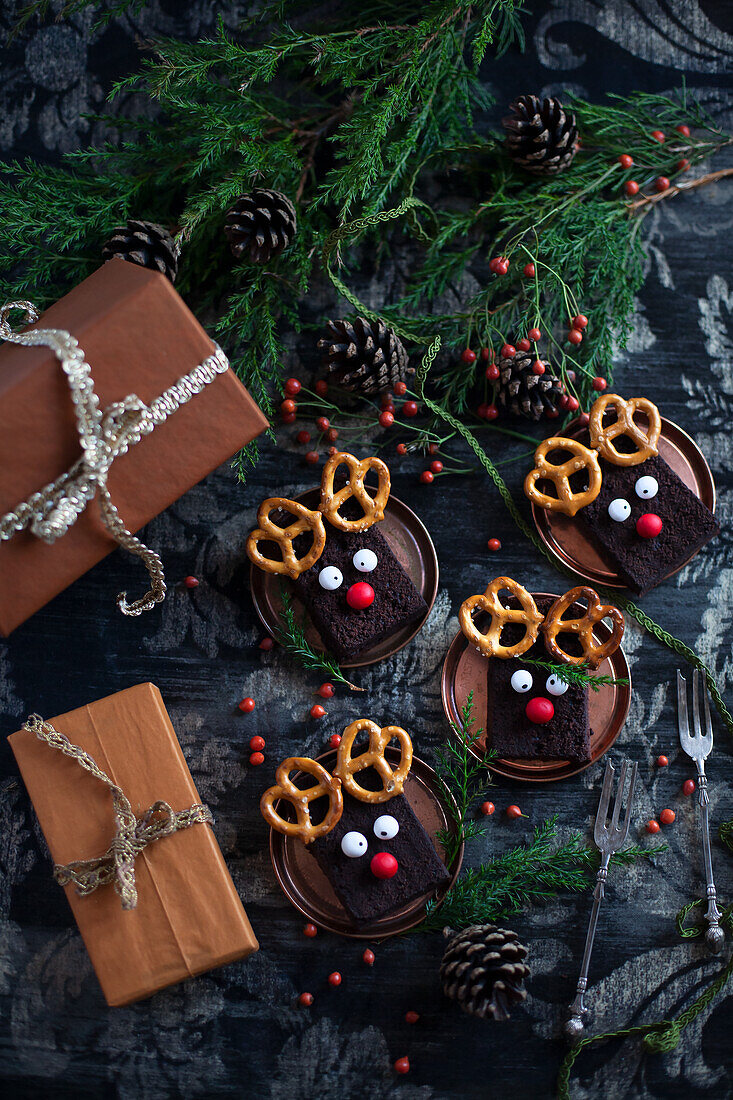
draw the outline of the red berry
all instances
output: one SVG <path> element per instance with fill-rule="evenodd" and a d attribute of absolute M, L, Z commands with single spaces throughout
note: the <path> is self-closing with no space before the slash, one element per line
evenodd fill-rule
<path fill-rule="evenodd" d="M 318 933 L 318 929 L 316 925 L 312 923 L 307 923 L 303 928 L 303 934 L 308 938 L 315 938 Z"/>
<path fill-rule="evenodd" d="M 298 1003 L 302 1006 L 308 1007 L 312 1005 L 314 999 L 312 993 L 304 992 L 299 995 L 298 999 Z"/>
<path fill-rule="evenodd" d="M 487 801 L 481 804 L 481 813 L 486 816 L 492 815 L 495 811 L 495 805 L 491 801 Z"/>
<path fill-rule="evenodd" d="M 410 1070 L 409 1057 L 405 1056 L 396 1060 L 394 1064 L 394 1070 L 400 1074 L 407 1074 Z"/>
<path fill-rule="evenodd" d="M 637 181 L 633 180 L 629 180 L 624 184 L 624 188 L 627 195 L 632 196 L 638 194 L 639 190 L 639 185 Z"/>
<path fill-rule="evenodd" d="M 199 586 L 199 581 L 196 577 L 192 576 L 188 576 L 184 578 L 183 584 L 186 588 L 192 589 Z"/>
<path fill-rule="evenodd" d="M 686 137 L 690 136 L 690 127 L 684 124 L 680 124 L 675 127 L 675 130 L 682 135 Z"/>
<path fill-rule="evenodd" d="M 576 378 L 576 374 L 574 370 L 568 369 L 566 372 L 569 381 L 574 382 Z M 577 327 L 576 325 L 572 327 Z"/>
<path fill-rule="evenodd" d="M 441 473 L 443 469 L 443 465 L 442 461 L 438 460 L 434 460 L 430 465 L 430 470 L 435 474 Z"/>
<path fill-rule="evenodd" d="M 387 410 L 385 410 L 380 413 L 378 420 L 380 425 L 384 428 L 388 428 L 392 426 L 394 422 L 394 414 Z"/>
<path fill-rule="evenodd" d="M 342 981 L 342 977 L 340 973 L 334 970 L 328 977 L 328 981 L 330 985 L 336 987 L 340 985 Z"/>
<path fill-rule="evenodd" d="M 382 411 L 391 413 L 394 418 L 396 413 L 396 409 L 394 404 L 390 403 L 390 404 L 384 407 Z"/>
<path fill-rule="evenodd" d="M 387 879 L 391 878 L 397 873 L 399 865 L 397 860 L 391 853 L 383 852 L 378 852 L 373 856 L 370 864 L 370 868 L 373 875 L 380 879 Z"/>
<path fill-rule="evenodd" d="M 670 186 L 670 182 L 668 178 L 664 176 L 659 176 L 655 181 L 654 187 L 657 192 L 663 192 L 667 190 Z"/>
<path fill-rule="evenodd" d="M 507 274 L 509 269 L 509 263 L 507 259 L 502 259 L 498 265 L 496 270 L 498 274 L 503 276 Z"/>
<path fill-rule="evenodd" d="M 659 143 L 663 143 L 665 140 L 665 135 L 661 130 L 656 130 L 651 132 L 650 136 Z"/>
<path fill-rule="evenodd" d="M 663 529 L 663 521 L 656 513 L 645 513 L 637 519 L 636 526 L 636 530 L 640 537 L 647 539 L 657 537 Z"/>
<path fill-rule="evenodd" d="M 335 446 L 329 446 L 328 450 L 328 454 L 331 455 L 338 453 L 338 448 Z"/>
<path fill-rule="evenodd" d="M 407 387 L 406 383 L 403 381 L 399 381 L 394 384 L 394 393 L 399 396 L 402 396 L 406 393 Z"/>
<path fill-rule="evenodd" d="M 431 484 L 434 480 L 434 475 L 431 470 L 423 470 L 420 475 L 420 482 L 424 484 Z"/>
<path fill-rule="evenodd" d="M 491 363 L 486 369 L 485 375 L 487 379 L 491 381 L 495 381 L 499 379 L 500 375 L 500 371 L 498 367 L 495 363 Z"/>
<path fill-rule="evenodd" d="M 297 405 L 295 401 L 291 398 L 287 398 L 280 404 L 280 409 L 283 414 L 291 414 L 297 412 Z"/>
<path fill-rule="evenodd" d="M 494 404 L 489 404 L 486 408 L 485 415 L 485 419 L 490 421 L 496 419 L 499 415 L 497 406 Z"/>
<path fill-rule="evenodd" d="M 326 437 L 330 443 L 334 443 L 338 437 L 339 433 L 337 429 L 332 427 L 327 430 Z"/>
<path fill-rule="evenodd" d="M 550 408 L 545 410 L 545 417 L 549 419 L 557 419 L 559 416 L 559 410 L 554 408 Z"/>
<path fill-rule="evenodd" d="M 582 314 L 578 314 L 573 318 L 571 323 L 573 328 L 583 330 L 587 327 L 588 323 L 588 318 Z"/>
<path fill-rule="evenodd" d="M 676 816 L 675 812 L 668 808 L 664 808 L 659 815 L 659 820 L 661 824 L 668 825 L 672 824 L 675 820 Z"/>
<path fill-rule="evenodd" d="M 306 444 L 310 442 L 311 438 L 311 433 L 304 429 L 301 429 L 296 436 L 296 441 L 300 444 Z"/>
<path fill-rule="evenodd" d="M 329 740 L 329 744 L 330 744 L 332 748 L 338 748 L 342 740 L 341 735 L 337 734 L 332 734 Z"/>
<path fill-rule="evenodd" d="M 567 408 L 571 411 L 576 411 L 579 407 L 579 400 L 572 395 L 568 395 Z"/>
<path fill-rule="evenodd" d="M 490 359 L 490 347 L 482 347 L 480 352 L 480 356 L 483 361 L 486 362 Z"/>
<path fill-rule="evenodd" d="M 540 340 L 542 335 L 541 330 L 533 326 L 528 332 L 528 338 L 532 341 L 536 342 Z"/>
<path fill-rule="evenodd" d="M 683 793 L 687 796 L 692 795 L 696 788 L 696 784 L 694 780 L 689 779 L 684 782 L 683 787 Z"/>
<path fill-rule="evenodd" d="M 568 393 L 563 393 L 559 399 L 559 407 L 563 409 L 567 409 L 569 405 L 569 401 L 570 399 Z"/>
<path fill-rule="evenodd" d="M 409 1024 L 413 1025 L 419 1021 L 420 1017 L 418 1013 L 411 1010 L 406 1012 L 405 1017 L 405 1022 Z"/>
<path fill-rule="evenodd" d="M 438 453 L 439 449 L 439 445 L 434 442 L 429 444 L 428 448 L 429 454 L 433 455 Z"/>
<path fill-rule="evenodd" d="M 328 418 L 324 416 L 319 416 L 321 417 L 316 418 L 315 424 L 319 431 L 323 432 L 327 431 L 330 425 L 330 422 Z"/>
<path fill-rule="evenodd" d="M 489 262 L 489 268 L 492 273 L 498 273 L 498 267 L 501 262 L 501 257 L 493 257 Z"/>
<path fill-rule="evenodd" d="M 524 266 L 523 271 L 524 275 L 529 278 L 533 278 L 535 275 L 535 267 L 534 263 L 529 262 Z"/>
<path fill-rule="evenodd" d="M 305 461 L 309 464 L 317 464 L 319 461 L 319 452 L 311 450 L 305 454 Z"/>
<path fill-rule="evenodd" d="M 314 719 L 318 719 L 325 716 L 326 712 L 324 707 L 319 704 L 314 704 L 310 709 L 310 716 Z"/>
<path fill-rule="evenodd" d="M 545 697 L 540 696 L 530 699 L 526 706 L 525 711 L 526 716 L 529 721 L 535 724 L 545 724 L 552 720 L 555 712 L 553 703 Z"/>
<path fill-rule="evenodd" d="M 533 363 L 532 370 L 535 375 L 543 375 L 546 369 L 545 365 L 538 359 Z"/>
<path fill-rule="evenodd" d="M 461 359 L 464 363 L 469 364 L 473 364 L 476 360 L 476 354 L 471 348 L 467 348 L 462 351 L 461 355 Z"/>
<path fill-rule="evenodd" d="M 396 448 L 396 452 L 400 455 L 406 454 L 407 450 L 405 443 L 399 443 Z"/>
<path fill-rule="evenodd" d="M 587 426 L 589 423 L 590 417 L 587 412 L 581 412 L 578 418 L 579 421 L 582 426 Z"/>
<path fill-rule="evenodd" d="M 582 342 L 583 338 L 583 334 L 580 330 L 575 328 L 571 328 L 568 334 L 567 338 L 570 343 L 574 345 L 578 345 Z"/>
<path fill-rule="evenodd" d="M 393 405 L 393 398 L 391 393 L 387 392 L 382 395 L 380 403 L 382 409 L 387 408 Z"/>
<path fill-rule="evenodd" d="M 250 765 L 254 766 L 258 766 L 264 763 L 265 758 L 263 752 L 255 752 L 250 755 L 249 760 Z"/>
<path fill-rule="evenodd" d="M 362 955 L 362 959 L 365 964 L 371 967 L 375 961 L 375 956 L 374 952 L 370 948 L 366 948 Z"/>
<path fill-rule="evenodd" d="M 603 378 L 598 376 L 593 379 L 592 384 L 592 388 L 597 392 L 604 392 L 607 388 L 607 381 Z"/>
<path fill-rule="evenodd" d="M 667 756 L 661 754 L 657 759 L 656 764 L 660 767 L 664 767 L 668 766 L 669 762 Z"/>
<path fill-rule="evenodd" d="M 477 408 L 476 413 L 478 417 L 482 419 L 486 419 L 486 414 L 488 407 L 488 403 L 481 403 Z"/>
<path fill-rule="evenodd" d="M 634 162 L 632 157 L 628 154 L 622 154 L 618 157 L 618 161 L 624 169 L 628 169 L 632 166 Z"/>
<path fill-rule="evenodd" d="M 325 682 L 318 688 L 318 694 L 323 698 L 331 698 L 335 693 L 335 689 L 333 684 L 329 682 Z"/>
<path fill-rule="evenodd" d="M 513 358 L 516 353 L 515 347 L 507 343 L 502 346 L 500 352 L 501 356 L 505 358 Z"/>
<path fill-rule="evenodd" d="M 402 414 L 408 418 L 412 418 L 417 415 L 418 407 L 416 400 L 405 401 L 402 407 Z"/>
<path fill-rule="evenodd" d="M 651 834 L 657 834 L 660 830 L 660 825 L 656 820 L 652 819 L 646 823 L 645 827 L 647 832 Z"/>
<path fill-rule="evenodd" d="M 283 413 L 281 416 L 282 422 L 285 424 L 290 424 L 295 422 L 297 417 L 295 412 L 291 413 Z"/>
<path fill-rule="evenodd" d="M 274 640 L 270 637 L 264 637 L 259 644 L 259 648 L 264 651 L 271 651 L 275 645 Z"/>
<path fill-rule="evenodd" d="M 371 585 L 364 581 L 359 581 L 351 585 L 347 591 L 346 598 L 348 605 L 355 610 L 364 610 L 371 606 L 375 599 L 375 592 Z"/>
<path fill-rule="evenodd" d="M 506 813 L 507 817 L 512 819 L 516 819 L 524 816 L 519 806 L 514 804 L 507 807 Z"/>
<path fill-rule="evenodd" d="M 258 735 L 251 737 L 249 742 L 249 746 L 252 751 L 262 751 L 266 747 L 266 743 L 264 738 Z"/>
<path fill-rule="evenodd" d="M 316 381 L 314 388 L 317 394 L 322 397 L 325 396 L 328 390 L 328 383 L 324 380 L 321 379 Z"/>
<path fill-rule="evenodd" d="M 690 168 L 690 162 L 687 158 L 683 158 L 677 162 L 676 167 L 677 171 L 683 172 Z"/>
<path fill-rule="evenodd" d="M 244 697 L 240 702 L 237 707 L 244 713 L 250 713 L 255 707 L 255 700 L 251 697 Z"/>
<path fill-rule="evenodd" d="M 528 351 L 531 345 L 530 340 L 526 338 L 521 338 L 517 343 L 517 349 L 523 351 Z"/>
<path fill-rule="evenodd" d="M 501 548 L 501 542 L 497 537 L 493 537 L 488 540 L 487 545 L 489 550 L 493 552 L 498 552 Z"/>
<path fill-rule="evenodd" d="M 301 384 L 299 380 L 295 378 L 290 378 L 285 382 L 284 389 L 288 395 L 293 396 L 297 395 L 301 389 Z"/>

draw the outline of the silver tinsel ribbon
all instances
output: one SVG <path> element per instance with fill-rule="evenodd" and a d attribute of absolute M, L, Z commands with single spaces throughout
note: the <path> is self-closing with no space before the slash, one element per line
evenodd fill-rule
<path fill-rule="evenodd" d="M 125 592 L 118 594 L 117 603 L 123 614 L 135 616 L 151 609 L 165 598 L 166 586 L 161 558 L 127 529 L 111 499 L 107 486 L 108 475 L 114 461 L 229 368 L 228 360 L 219 347 L 205 360 L 148 405 L 132 394 L 102 410 L 94 388 L 91 369 L 77 340 L 68 332 L 58 329 L 40 329 L 17 333 L 7 320 L 12 309 L 25 313 L 25 325 L 36 322 L 40 314 L 29 301 L 8 302 L 0 311 L 0 339 L 24 346 L 47 346 L 53 351 L 66 375 L 74 407 L 82 454 L 69 470 L 0 518 L 0 540 L 7 540 L 26 528 L 35 536 L 50 544 L 67 532 L 94 497 L 98 495 L 102 519 L 107 529 L 116 542 L 142 560 L 150 576 L 150 590 L 141 598 L 128 603 Z"/>

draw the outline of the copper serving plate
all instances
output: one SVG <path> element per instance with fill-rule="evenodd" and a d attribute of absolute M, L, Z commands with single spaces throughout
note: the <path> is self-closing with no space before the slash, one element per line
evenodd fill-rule
<path fill-rule="evenodd" d="M 548 782 L 567 778 L 584 770 L 606 753 L 615 742 L 625 722 L 630 705 L 631 689 L 630 669 L 624 651 L 620 648 L 599 666 L 596 674 L 629 681 L 626 685 L 603 685 L 596 691 L 589 691 L 589 712 L 591 732 L 591 759 L 583 765 L 565 760 L 521 760 L 498 757 L 492 759 L 489 765 L 492 772 L 511 779 L 534 782 Z M 441 691 L 444 710 L 449 721 L 460 727 L 460 713 L 467 700 L 469 692 L 473 691 L 474 729 L 486 728 L 487 708 L 487 658 L 479 654 L 460 631 L 453 640 L 444 661 L 441 682 Z M 610 635 L 610 628 L 602 621 L 594 629 L 594 637 L 602 644 Z M 486 748 L 485 738 L 481 737 L 472 751 L 477 759 L 483 759 Z M 547 596 L 555 600 L 558 596 L 546 593 L 533 593 L 535 599 Z"/>
<path fill-rule="evenodd" d="M 592 583 L 614 588 L 626 588 L 625 584 L 590 537 L 575 523 L 574 518 L 532 503 L 531 508 L 538 534 L 549 550 L 561 563 Z M 712 474 L 705 458 L 695 442 L 685 431 L 671 421 L 661 418 L 662 427 L 658 446 L 660 455 L 687 486 L 712 513 L 715 509 L 716 493 Z M 577 423 L 562 434 L 588 443 L 588 429 Z M 697 550 L 683 563 L 664 577 L 665 581 L 695 557 Z M 639 420 L 642 424 L 645 418 L 640 415 Z"/>
<path fill-rule="evenodd" d="M 433 606 L 438 590 L 439 571 L 437 555 L 428 531 L 412 510 L 396 497 L 390 496 L 379 529 L 398 560 L 427 604 L 427 612 L 421 620 L 399 631 L 360 655 L 356 660 L 340 662 L 342 668 L 356 668 L 373 664 L 393 655 L 410 642 L 422 628 Z M 252 565 L 250 571 L 251 594 L 255 609 L 265 629 L 271 634 L 276 634 L 281 625 L 280 583 L 285 583 L 293 598 L 293 606 L 297 616 L 301 618 L 304 608 L 288 578 L 266 572 Z M 320 489 L 314 487 L 294 499 L 310 508 L 316 508 L 320 500 Z M 307 638 L 314 648 L 322 651 L 326 649 L 318 632 L 305 615 Z"/>
<path fill-rule="evenodd" d="M 323 929 L 354 939 L 383 939 L 409 930 L 424 919 L 428 900 L 433 896 L 439 904 L 455 882 L 461 867 L 464 848 L 462 843 L 449 870 L 452 878 L 440 890 L 423 895 L 397 911 L 367 926 L 355 926 L 335 894 L 328 880 L 315 859 L 300 839 L 286 836 L 270 829 L 270 852 L 274 872 L 283 891 L 299 912 Z M 431 838 L 439 856 L 444 859 L 444 850 L 436 838 L 437 831 L 447 829 L 456 837 L 457 826 L 445 807 L 453 801 L 449 792 L 432 768 L 421 760 L 413 756 L 411 770 L 405 782 L 403 793 Z M 330 772 L 336 761 L 336 750 L 330 750 L 316 759 Z M 389 747 L 385 751 L 386 758 L 398 764 L 400 756 L 398 749 Z"/>

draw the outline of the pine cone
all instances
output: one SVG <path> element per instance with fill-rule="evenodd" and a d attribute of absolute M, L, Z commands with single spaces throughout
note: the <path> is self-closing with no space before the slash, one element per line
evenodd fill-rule
<path fill-rule="evenodd" d="M 517 165 L 534 174 L 554 174 L 568 167 L 574 158 L 578 147 L 578 134 L 574 112 L 565 109 L 557 98 L 542 99 L 534 95 L 524 95 L 517 98 L 509 107 L 511 114 L 502 120 L 502 124 L 507 132 L 506 145 L 509 155 Z"/>
<path fill-rule="evenodd" d="M 479 1017 L 502 1021 L 509 1018 L 509 1007 L 518 1004 L 526 998 L 524 983 L 530 972 L 524 960 L 528 952 L 513 930 L 502 929 L 493 924 L 472 926 L 456 933 L 451 929 L 444 929 L 444 936 L 450 937 L 440 966 L 440 975 L 444 993 L 458 1002 L 463 1010 Z"/>
<path fill-rule="evenodd" d="M 296 233 L 297 223 L 295 208 L 290 200 L 283 194 L 273 190 L 256 188 L 251 193 L 240 196 L 226 214 L 224 231 L 235 259 L 241 259 L 248 255 L 253 263 L 266 263 L 280 255 L 291 243 Z"/>
<path fill-rule="evenodd" d="M 318 348 L 323 353 L 322 362 L 338 384 L 347 389 L 369 395 L 389 390 L 399 381 L 404 381 L 407 374 L 408 354 L 398 337 L 380 320 L 372 322 L 360 317 L 353 320 L 339 320 L 327 322 L 324 336 L 318 341 Z"/>
<path fill-rule="evenodd" d="M 101 250 L 104 263 L 116 256 L 140 266 L 161 272 L 174 284 L 177 274 L 180 249 L 169 232 L 161 226 L 148 221 L 129 219 L 125 226 L 115 228 Z"/>
<path fill-rule="evenodd" d="M 497 401 L 514 415 L 537 421 L 544 415 L 552 419 L 559 413 L 559 404 L 564 392 L 562 382 L 553 374 L 549 363 L 541 360 L 545 369 L 544 373 L 536 374 L 532 368 L 538 357 L 532 352 L 517 351 L 513 357 L 509 358 L 499 356 L 496 361 L 500 371 L 500 377 L 497 383 Z"/>

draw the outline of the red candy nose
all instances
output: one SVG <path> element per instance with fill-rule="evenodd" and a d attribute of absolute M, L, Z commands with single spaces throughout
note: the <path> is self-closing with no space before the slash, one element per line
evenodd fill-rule
<path fill-rule="evenodd" d="M 350 586 L 346 594 L 346 600 L 350 607 L 357 610 L 362 610 L 368 608 L 375 601 L 375 592 L 371 585 L 363 581 L 354 583 Z"/>
<path fill-rule="evenodd" d="M 660 533 L 663 527 L 663 521 L 656 513 L 645 513 L 638 518 L 636 525 L 636 529 L 639 536 L 647 539 L 657 537 Z"/>
<path fill-rule="evenodd" d="M 386 852 L 381 852 L 374 855 L 371 861 L 370 866 L 371 871 L 374 876 L 380 879 L 388 879 L 394 876 L 398 870 L 398 861 L 394 856 Z"/>
<path fill-rule="evenodd" d="M 528 720 L 536 724 L 546 724 L 554 717 L 554 706 L 552 702 L 545 697 L 535 697 L 528 702 L 525 713 Z"/>

